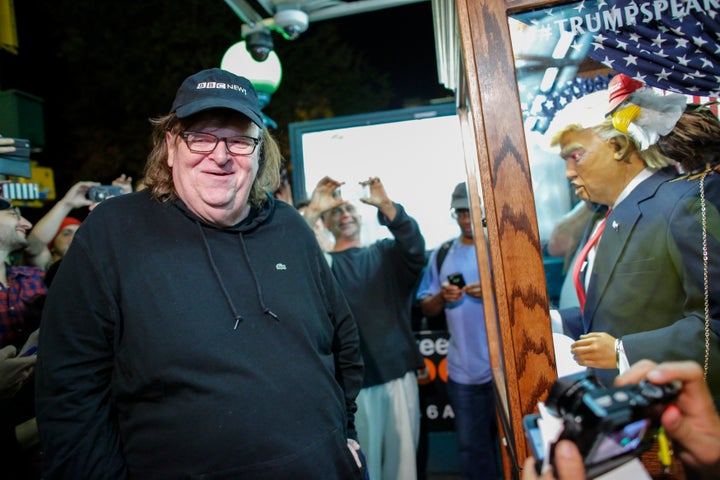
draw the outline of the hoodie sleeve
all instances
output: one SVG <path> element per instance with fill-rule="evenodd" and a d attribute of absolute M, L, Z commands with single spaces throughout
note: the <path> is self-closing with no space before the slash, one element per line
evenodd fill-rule
<path fill-rule="evenodd" d="M 333 320 L 335 328 L 333 338 L 333 350 L 335 366 L 335 376 L 344 393 L 347 418 L 347 437 L 357 440 L 357 434 L 354 421 L 357 408 L 355 400 L 363 384 L 364 368 L 359 342 L 359 335 L 357 325 L 345 298 L 331 271 L 324 254 L 317 248 L 317 256 L 320 268 L 320 273 L 325 290 L 326 298 Z"/>
<path fill-rule="evenodd" d="M 409 216 L 402 205 L 395 203 L 397 213 L 392 222 L 385 216 L 378 211 L 378 219 L 381 225 L 387 226 L 395 239 L 395 247 L 398 251 L 400 255 L 403 269 L 410 284 L 414 285 L 423 269 L 425 265 L 425 241 L 418 224 L 415 219 Z"/>
<path fill-rule="evenodd" d="M 435 249 L 431 254 L 428 260 L 416 294 L 416 300 L 421 300 L 429 296 L 434 295 L 441 290 L 441 283 L 439 279 L 439 273 L 437 269 L 437 258 L 439 249 Z"/>
<path fill-rule="evenodd" d="M 70 479 L 85 478 L 118 480 L 127 476 L 115 415 L 112 410 L 110 389 L 113 370 L 114 345 L 117 329 L 117 311 L 105 277 L 90 260 L 82 238 L 75 236 L 73 246 L 63 260 L 46 301 L 39 339 L 39 352 L 36 370 L 36 410 L 46 479 Z"/>

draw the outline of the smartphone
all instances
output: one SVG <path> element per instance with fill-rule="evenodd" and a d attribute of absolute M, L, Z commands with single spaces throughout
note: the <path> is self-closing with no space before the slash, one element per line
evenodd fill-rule
<path fill-rule="evenodd" d="M 21 353 L 19 356 L 22 357 L 33 355 L 37 353 L 38 349 L 37 345 L 34 345 L 30 347 L 25 351 Z"/>
<path fill-rule="evenodd" d="M 462 274 L 462 273 L 457 272 L 451 274 L 447 276 L 448 282 L 452 285 L 454 285 L 461 289 L 465 287 L 466 283 Z"/>
<path fill-rule="evenodd" d="M 361 198 L 365 198 L 370 197 L 370 190 L 368 185 L 363 185 L 359 182 L 356 184 L 351 183 L 349 184 L 344 184 L 336 189 L 333 193 L 333 197 L 337 198 L 341 198 L 348 201 L 357 201 Z"/>
<path fill-rule="evenodd" d="M 103 185 L 99 186 L 96 186 L 89 189 L 87 194 L 87 198 L 93 202 L 98 203 L 110 197 L 123 195 L 125 192 L 123 188 L 119 186 Z"/>
<path fill-rule="evenodd" d="M 38 349 L 38 341 L 39 329 L 37 329 L 31 333 L 25 343 L 20 350 L 17 357 L 23 357 L 32 355 L 37 353 Z"/>
<path fill-rule="evenodd" d="M 7 153 L 0 153 L 0 156 L 5 157 L 14 157 L 22 159 L 28 159 L 30 156 L 30 143 L 28 139 L 12 138 L 13 142 L 11 145 L 2 145 L 5 146 L 15 146 L 15 151 Z"/>
<path fill-rule="evenodd" d="M 531 414 L 523 417 L 523 427 L 527 443 L 535 460 L 535 469 L 537 474 L 540 476 L 545 455 L 544 452 L 545 448 L 543 444 L 541 432 L 537 423 L 540 418 L 540 414 Z"/>

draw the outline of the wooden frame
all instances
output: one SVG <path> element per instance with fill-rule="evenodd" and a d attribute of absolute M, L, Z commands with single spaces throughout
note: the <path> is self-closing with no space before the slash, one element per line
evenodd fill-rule
<path fill-rule="evenodd" d="M 458 108 L 465 133 L 468 150 L 468 186 L 472 189 L 481 183 L 487 223 L 488 241 L 476 235 L 481 280 L 485 296 L 485 310 L 492 366 L 500 404 L 499 412 L 506 448 L 503 452 L 506 478 L 517 478 L 528 451 L 522 426 L 522 416 L 536 411 L 537 402 L 543 400 L 557 376 L 549 312 L 549 305 L 526 146 L 507 17 L 510 5 L 500 0 L 456 0 L 466 78 L 467 100 L 460 98 Z M 472 204 L 475 232 L 482 232 L 480 206 Z M 514 8 L 539 6 L 549 2 L 514 2 Z"/>

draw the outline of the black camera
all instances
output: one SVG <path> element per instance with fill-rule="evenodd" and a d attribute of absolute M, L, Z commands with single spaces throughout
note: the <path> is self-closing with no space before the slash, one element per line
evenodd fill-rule
<path fill-rule="evenodd" d="M 101 185 L 102 186 L 91 187 L 88 191 L 87 198 L 93 202 L 98 203 L 110 197 L 123 195 L 125 192 L 123 188 L 119 186 Z"/>
<path fill-rule="evenodd" d="M 609 471 L 639 455 L 653 444 L 660 422 L 661 414 L 670 403 L 677 398 L 681 386 L 680 382 L 659 385 L 643 380 L 637 384 L 608 388 L 602 386 L 595 375 L 590 372 L 583 372 L 558 378 L 549 393 L 546 404 L 551 413 L 562 419 L 563 429 L 558 438 L 572 440 L 577 446 L 584 460 L 587 478 L 591 479 Z M 545 446 L 541 444 L 537 426 L 538 415 L 528 415 L 523 419 L 527 437 L 537 461 L 536 465 L 539 474 L 544 458 Z M 554 465 L 554 442 L 550 448 L 550 464 Z"/>
<path fill-rule="evenodd" d="M 28 178 L 32 177 L 30 158 L 30 142 L 26 139 L 2 137 L 3 143 L 0 147 L 0 174 L 5 175 Z M 14 147 L 14 151 L 10 152 L 3 152 L 6 148 L 4 147 Z"/>

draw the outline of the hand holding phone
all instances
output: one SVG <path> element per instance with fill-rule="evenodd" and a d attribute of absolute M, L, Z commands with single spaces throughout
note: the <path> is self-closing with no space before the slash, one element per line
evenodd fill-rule
<path fill-rule="evenodd" d="M 95 203 L 99 203 L 108 198 L 125 194 L 126 192 L 124 188 L 120 186 L 104 185 L 90 187 L 87 194 L 88 199 Z"/>
<path fill-rule="evenodd" d="M 17 158 L 22 159 L 26 159 L 30 157 L 30 144 L 29 140 L 25 139 L 5 137 L 0 137 L 0 156 Z"/>

